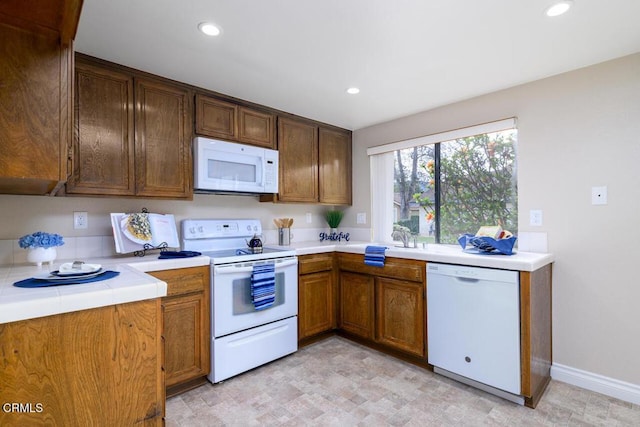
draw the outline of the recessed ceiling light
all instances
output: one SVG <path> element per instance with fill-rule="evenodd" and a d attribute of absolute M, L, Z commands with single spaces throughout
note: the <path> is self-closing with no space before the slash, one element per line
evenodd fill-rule
<path fill-rule="evenodd" d="M 203 33 L 209 36 L 218 36 L 221 32 L 220 28 L 214 24 L 210 22 L 203 22 L 198 25 L 198 29 Z"/>
<path fill-rule="evenodd" d="M 549 7 L 546 11 L 546 15 L 550 17 L 555 17 L 563 14 L 567 12 L 571 7 L 573 3 L 573 0 L 566 0 L 560 1 L 555 3 Z"/>
<path fill-rule="evenodd" d="M 358 94 L 360 91 L 360 89 L 356 87 L 351 87 L 346 90 L 346 92 L 349 94 L 353 94 L 351 95 Z"/>

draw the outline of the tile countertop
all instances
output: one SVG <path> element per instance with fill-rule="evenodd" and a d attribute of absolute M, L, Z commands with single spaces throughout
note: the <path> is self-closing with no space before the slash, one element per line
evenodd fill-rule
<path fill-rule="evenodd" d="M 389 257 L 394 257 L 463 265 L 522 271 L 534 271 L 554 261 L 554 255 L 547 253 L 517 252 L 512 255 L 484 255 L 463 252 L 459 245 L 429 244 L 424 248 L 407 248 L 388 246 L 385 255 Z M 375 243 L 357 242 L 338 242 L 334 244 L 316 242 L 300 242 L 294 243 L 288 248 L 295 248 L 298 255 L 302 255 L 335 251 L 340 252 L 364 254 L 366 246 Z"/>
<path fill-rule="evenodd" d="M 86 260 L 87 263 L 100 264 L 106 269 L 121 272 L 117 277 L 102 281 L 76 285 L 63 285 L 38 288 L 20 288 L 13 286 L 14 282 L 25 279 L 49 270 L 49 265 L 43 265 L 41 269 L 32 265 L 20 265 L 0 267 L 0 324 L 16 321 L 99 307 L 166 296 L 168 284 L 144 273 L 153 271 L 209 265 L 209 257 L 203 256 L 182 259 L 160 260 L 153 254 L 146 258 L 129 257 L 125 258 L 101 258 Z M 53 265 L 52 270 L 57 269 L 64 260 Z"/>

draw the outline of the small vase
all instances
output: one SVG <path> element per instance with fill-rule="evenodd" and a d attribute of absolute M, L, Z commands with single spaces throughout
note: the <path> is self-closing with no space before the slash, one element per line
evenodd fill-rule
<path fill-rule="evenodd" d="M 50 266 L 57 257 L 57 252 L 54 247 L 46 248 L 39 247 L 35 248 L 29 249 L 27 256 L 27 261 L 37 264 L 38 267 L 41 267 L 43 262 L 48 262 Z"/>

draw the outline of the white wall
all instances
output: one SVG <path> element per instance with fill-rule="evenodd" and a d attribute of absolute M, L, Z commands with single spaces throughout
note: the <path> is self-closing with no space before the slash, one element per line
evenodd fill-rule
<path fill-rule="evenodd" d="M 187 218 L 257 218 L 261 220 L 264 230 L 276 230 L 272 219 L 282 217 L 294 217 L 293 234 L 296 230 L 321 228 L 329 230 L 323 214 L 332 207 L 312 205 L 260 203 L 255 196 L 242 196 L 200 195 L 196 194 L 193 201 L 182 201 L 123 198 L 61 197 L 0 195 L 0 239 L 12 240 L 39 230 L 58 233 L 65 237 L 112 236 L 109 212 L 138 212 L 145 206 L 150 212 L 174 214 L 177 222 Z M 88 230 L 73 230 L 73 211 L 88 211 Z M 312 224 L 306 223 L 306 213 L 312 213 Z M 270 244 L 277 243 L 271 240 Z"/>
<path fill-rule="evenodd" d="M 550 251 L 556 255 L 553 280 L 553 362 L 622 381 L 640 385 L 638 358 L 640 351 L 640 282 L 634 267 L 640 259 L 639 241 L 640 185 L 640 53 L 627 57 L 450 105 L 359 130 L 354 133 L 354 206 L 350 209 L 370 213 L 369 162 L 365 152 L 368 147 L 515 116 L 518 120 L 519 231 L 547 231 Z M 608 185 L 608 206 L 591 206 L 591 186 Z M 532 227 L 528 225 L 529 209 L 543 209 L 543 227 Z"/>

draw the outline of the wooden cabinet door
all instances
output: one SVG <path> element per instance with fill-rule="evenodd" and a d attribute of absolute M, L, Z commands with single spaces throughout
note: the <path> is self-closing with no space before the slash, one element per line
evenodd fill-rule
<path fill-rule="evenodd" d="M 70 139 L 71 71 L 72 56 L 71 49 L 60 45 L 60 33 L 52 31 L 30 31 L 0 22 L 0 119 L 0 193 L 19 194 L 44 194 L 56 192 L 67 178 L 67 147 Z M 2 10 L 9 12 L 22 2 L 8 2 Z M 9 18 L 0 13 L 0 21 Z M 24 25 L 30 24 L 25 21 L 17 21 Z M 36 5 L 31 5 L 31 13 Z"/>
<path fill-rule="evenodd" d="M 389 346 L 421 357 L 425 357 L 425 329 L 426 325 L 424 287 L 423 283 L 404 281 L 380 277 L 376 277 L 376 341 Z"/>
<path fill-rule="evenodd" d="M 204 292 L 181 296 L 168 297 L 163 300 L 164 331 L 165 345 L 165 363 L 166 385 L 168 389 L 178 384 L 195 378 L 207 376 L 210 364 L 208 346 L 204 345 L 202 337 L 205 335 L 203 321 L 203 311 L 208 309 L 204 299 Z"/>
<path fill-rule="evenodd" d="M 165 403 L 161 361 L 160 310 L 159 298 L 67 313 L 15 322 L 0 324 L 0 352 L 2 359 L 0 378 L 2 401 L 31 405 L 31 410 L 24 412 L 0 411 L 0 426 L 48 425 L 57 426 L 110 426 L 161 425 Z"/>
<path fill-rule="evenodd" d="M 75 72 L 75 129 L 73 143 L 73 170 L 66 187 L 66 192 L 72 194 L 135 195 L 135 190 L 133 76 L 103 67 L 99 67 L 77 60 Z"/>
<path fill-rule="evenodd" d="M 279 185 L 278 200 L 285 202 L 318 202 L 318 138 L 317 127 L 308 123 L 286 118 L 278 118 L 278 145 L 280 166 L 279 171 Z"/>
<path fill-rule="evenodd" d="M 266 113 L 243 107 L 239 107 L 238 112 L 238 142 L 255 145 L 270 149 L 276 149 L 275 126 L 275 114 Z"/>
<path fill-rule="evenodd" d="M 348 272 L 340 272 L 339 281 L 340 295 L 339 312 L 340 310 L 339 323 L 339 327 L 345 331 L 364 338 L 373 339 L 374 323 L 374 279 L 372 276 Z"/>
<path fill-rule="evenodd" d="M 352 202 L 352 166 L 351 155 L 352 151 L 351 140 L 351 134 L 347 132 L 335 130 L 319 127 L 319 199 L 320 203 L 336 205 L 350 205 Z"/>
<path fill-rule="evenodd" d="M 197 94 L 195 100 L 196 117 L 195 124 L 196 134 L 217 138 L 232 140 L 237 139 L 238 129 L 238 105 L 213 98 Z"/>
<path fill-rule="evenodd" d="M 140 78 L 136 80 L 135 88 L 136 104 L 135 118 L 136 122 L 135 146 L 136 168 L 136 194 L 142 196 L 177 198 L 192 198 L 191 184 L 192 178 L 191 150 L 190 149 L 192 136 L 191 125 L 190 93 L 181 87 L 157 81 Z"/>
<path fill-rule="evenodd" d="M 162 299 L 163 315 L 163 333 L 165 349 L 164 354 L 167 395 L 171 396 L 205 382 L 210 370 L 210 292 L 209 266 L 149 272 L 149 274 L 167 283 L 167 296 Z"/>
<path fill-rule="evenodd" d="M 333 271 L 323 271 L 299 276 L 299 290 L 298 294 L 299 300 L 298 321 L 298 340 L 323 332 L 331 330 L 335 327 L 335 313 L 333 283 Z"/>

